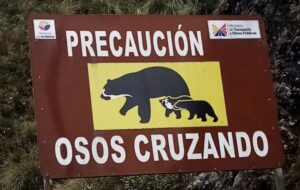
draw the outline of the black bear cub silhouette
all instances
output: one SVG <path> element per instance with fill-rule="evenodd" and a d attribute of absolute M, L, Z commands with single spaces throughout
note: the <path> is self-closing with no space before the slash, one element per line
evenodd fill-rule
<path fill-rule="evenodd" d="M 197 116 L 197 118 L 201 118 L 202 121 L 207 121 L 206 114 L 207 114 L 213 118 L 213 122 L 217 122 L 218 120 L 218 118 L 215 113 L 212 107 L 208 102 L 199 100 L 186 100 L 184 101 L 178 101 L 174 106 L 175 109 L 185 109 L 189 111 L 190 115 L 191 116 L 187 119 L 193 119 L 196 114 Z"/>
<path fill-rule="evenodd" d="M 174 112 L 176 114 L 176 118 L 181 118 L 181 110 L 188 110 L 190 114 L 189 119 L 188 117 L 189 120 L 193 119 L 196 114 L 197 118 L 201 118 L 201 121 L 207 121 L 206 114 L 212 117 L 213 118 L 213 122 L 217 122 L 218 118 L 215 113 L 212 107 L 207 101 L 199 100 L 193 100 L 190 98 L 186 96 L 181 96 L 179 97 L 168 97 L 161 100 L 160 101 L 162 104 L 166 109 L 166 117 L 169 117 L 169 113 L 170 113 Z"/>
<path fill-rule="evenodd" d="M 102 91 L 101 98 L 106 100 L 110 100 L 119 97 L 126 97 L 126 102 L 120 110 L 120 114 L 126 115 L 127 111 L 131 109 L 136 106 L 138 106 L 138 114 L 140 118 L 140 123 L 145 123 L 149 122 L 151 114 L 150 101 L 151 98 L 156 98 L 166 96 L 170 96 L 177 97 L 183 95 L 189 96 L 190 94 L 188 87 L 184 80 L 178 73 L 171 69 L 164 67 L 151 67 L 143 69 L 137 72 L 126 74 L 118 78 L 112 80 L 108 80 Z"/>
<path fill-rule="evenodd" d="M 191 97 L 189 96 L 182 95 L 184 96 L 175 97 L 171 97 L 169 96 L 163 99 L 159 100 L 162 105 L 166 108 L 165 112 L 165 116 L 168 117 L 169 117 L 169 116 L 173 111 L 175 114 L 177 119 L 180 119 L 181 117 L 181 109 L 176 109 L 174 108 L 174 104 L 180 100 L 191 100 Z"/>

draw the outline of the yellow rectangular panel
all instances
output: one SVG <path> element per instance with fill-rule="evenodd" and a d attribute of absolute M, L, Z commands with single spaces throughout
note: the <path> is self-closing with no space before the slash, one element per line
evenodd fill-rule
<path fill-rule="evenodd" d="M 94 129 L 99 130 L 138 129 L 151 128 L 174 128 L 199 127 L 228 126 L 227 119 L 220 67 L 219 62 L 164 62 L 162 63 L 98 63 L 88 64 L 88 70 L 90 89 Z"/>

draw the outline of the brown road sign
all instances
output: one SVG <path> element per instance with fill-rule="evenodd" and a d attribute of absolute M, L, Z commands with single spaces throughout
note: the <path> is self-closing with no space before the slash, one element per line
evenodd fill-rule
<path fill-rule="evenodd" d="M 38 144 L 42 176 L 49 178 L 58 178 L 183 172 L 267 168 L 281 167 L 283 163 L 282 145 L 280 139 L 275 100 L 272 84 L 265 29 L 261 18 L 256 16 L 133 16 L 75 15 L 71 16 L 53 15 L 34 15 L 29 18 L 28 22 L 36 117 L 38 129 Z"/>

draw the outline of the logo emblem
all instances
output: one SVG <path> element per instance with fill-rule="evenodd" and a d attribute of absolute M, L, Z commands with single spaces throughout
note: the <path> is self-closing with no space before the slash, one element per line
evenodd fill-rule
<path fill-rule="evenodd" d="M 259 26 L 259 24 L 257 20 L 208 20 L 208 24 L 209 36 L 210 39 L 257 39 L 261 38 Z"/>
<path fill-rule="evenodd" d="M 212 28 L 214 36 L 227 36 L 227 28 L 225 23 L 222 27 L 218 28 L 216 25 L 212 24 Z"/>
<path fill-rule="evenodd" d="M 43 30 L 41 31 L 46 31 L 50 29 L 50 24 L 46 21 L 41 21 L 39 24 L 39 29 Z"/>
<path fill-rule="evenodd" d="M 35 39 L 56 39 L 56 35 L 55 22 L 53 19 L 35 19 L 33 20 L 34 28 Z"/>

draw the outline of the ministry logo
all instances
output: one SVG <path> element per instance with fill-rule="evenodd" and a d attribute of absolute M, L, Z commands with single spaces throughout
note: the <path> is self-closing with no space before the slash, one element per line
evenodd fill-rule
<path fill-rule="evenodd" d="M 35 19 L 33 20 L 34 28 L 35 39 L 56 39 L 56 34 L 55 23 L 54 19 Z"/>
<path fill-rule="evenodd" d="M 43 31 L 45 31 L 49 30 L 51 26 L 47 21 L 43 20 L 39 22 L 39 29 Z"/>
<path fill-rule="evenodd" d="M 257 20 L 208 20 L 208 24 L 209 36 L 210 39 L 257 39 L 261 38 L 259 24 Z"/>
<path fill-rule="evenodd" d="M 212 23 L 212 27 L 213 35 L 216 36 L 227 36 L 227 28 L 226 24 L 223 24 L 220 28 L 213 24 Z"/>

